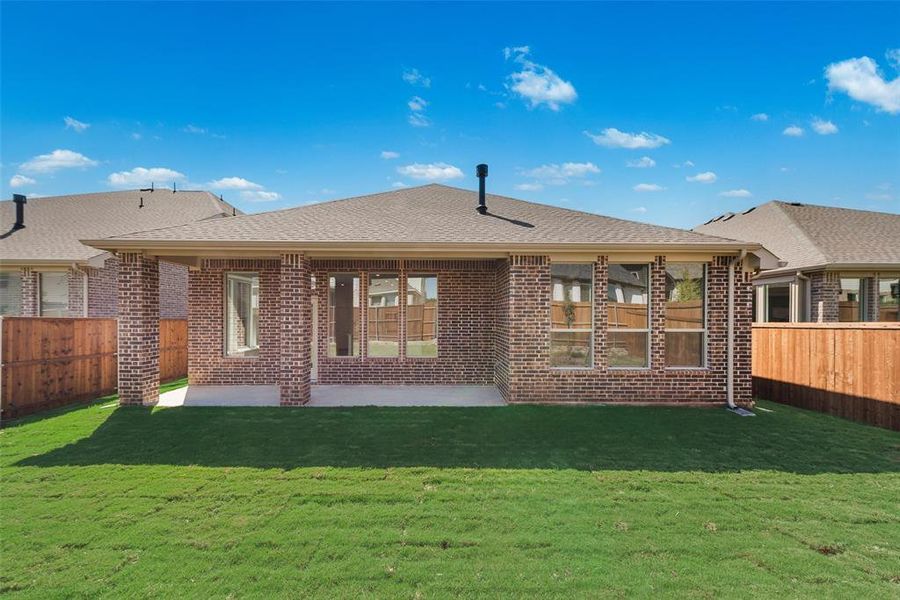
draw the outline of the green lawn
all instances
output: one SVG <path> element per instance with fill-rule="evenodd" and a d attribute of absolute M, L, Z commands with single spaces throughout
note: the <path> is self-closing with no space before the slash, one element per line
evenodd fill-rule
<path fill-rule="evenodd" d="M 900 434 L 764 402 L 757 418 L 741 418 L 720 409 L 529 406 L 470 409 L 115 408 L 109 401 L 25 419 L 0 431 L 2 476 L 0 589 L 13 598 L 96 597 L 465 597 L 807 597 L 900 598 Z"/>

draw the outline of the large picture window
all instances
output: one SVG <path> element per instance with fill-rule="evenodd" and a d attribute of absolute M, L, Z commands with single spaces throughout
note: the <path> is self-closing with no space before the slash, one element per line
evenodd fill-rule
<path fill-rule="evenodd" d="M 666 364 L 670 367 L 702 367 L 705 363 L 706 326 L 705 317 L 705 265 L 698 263 L 673 263 L 666 266 Z"/>
<path fill-rule="evenodd" d="M 436 275 L 412 275 L 407 278 L 406 338 L 406 356 L 411 357 L 434 357 L 438 356 L 437 333 L 438 299 L 437 280 Z"/>
<path fill-rule="evenodd" d="M 259 352 L 258 334 L 259 330 L 259 277 L 257 273 L 226 273 L 225 305 L 225 352 L 227 356 L 244 356 L 248 357 L 257 356 Z"/>
<path fill-rule="evenodd" d="M 650 294 L 649 277 L 650 268 L 648 264 L 610 264 L 608 270 L 608 365 L 613 368 L 649 368 L 649 346 L 650 324 L 649 301 Z"/>
<path fill-rule="evenodd" d="M 20 272 L 0 272 L 0 315 L 14 316 L 21 315 L 22 311 L 22 280 Z"/>
<path fill-rule="evenodd" d="M 337 274 L 329 276 L 328 308 L 328 357 L 342 357 L 359 356 L 360 351 L 358 338 L 360 313 L 359 304 L 359 276 L 352 274 Z"/>
<path fill-rule="evenodd" d="M 878 284 L 878 294 L 879 292 L 878 305 L 879 313 L 877 317 L 877 321 L 900 321 L 900 277 L 892 278 L 880 278 Z"/>
<path fill-rule="evenodd" d="M 593 264 L 551 264 L 551 335 L 550 358 L 552 367 L 567 368 L 588 368 L 592 367 L 593 309 Z"/>
<path fill-rule="evenodd" d="M 368 343 L 367 354 L 371 357 L 399 357 L 399 326 L 400 322 L 399 287 L 399 277 L 395 274 L 371 274 L 369 278 L 368 291 L 367 336 Z"/>
<path fill-rule="evenodd" d="M 838 320 L 842 322 L 853 322 L 864 321 L 867 319 L 866 312 L 866 279 L 857 278 L 841 277 L 840 282 L 841 288 L 838 300 Z"/>
<path fill-rule="evenodd" d="M 66 272 L 44 272 L 40 274 L 39 284 L 40 290 L 40 315 L 50 317 L 62 317 L 67 316 L 68 308 L 68 277 Z"/>

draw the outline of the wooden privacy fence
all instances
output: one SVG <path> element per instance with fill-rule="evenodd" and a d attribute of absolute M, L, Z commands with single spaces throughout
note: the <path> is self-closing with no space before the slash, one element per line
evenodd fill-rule
<path fill-rule="evenodd" d="M 369 340 L 388 341 L 399 341 L 399 306 L 385 306 L 383 307 L 368 307 L 367 314 L 368 323 L 367 328 L 367 336 Z M 406 317 L 407 321 L 406 334 L 407 340 L 418 341 L 435 339 L 436 304 L 428 304 L 410 305 L 406 307 Z"/>
<path fill-rule="evenodd" d="M 752 356 L 753 388 L 755 396 L 900 431 L 900 323 L 797 323 L 793 324 L 757 324 L 753 325 Z"/>
<path fill-rule="evenodd" d="M 116 392 L 117 387 L 117 319 L 95 318 L 55 318 L 3 317 L 0 321 L 0 407 L 3 420 L 50 408 L 91 399 Z M 187 320 L 163 318 L 160 322 L 160 379 L 165 382 L 187 375 Z"/>

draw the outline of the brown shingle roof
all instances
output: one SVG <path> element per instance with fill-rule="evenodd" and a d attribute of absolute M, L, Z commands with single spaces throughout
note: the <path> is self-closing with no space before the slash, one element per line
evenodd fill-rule
<path fill-rule="evenodd" d="M 0 201 L 0 261 L 63 261 L 82 262 L 103 253 L 98 249 L 82 244 L 81 239 L 110 237 L 136 231 L 162 228 L 231 215 L 234 208 L 209 192 L 201 191 L 177 191 L 158 189 L 153 192 L 135 190 L 59 196 L 28 199 L 24 213 L 25 229 L 10 231 L 15 221 L 15 204 L 11 201 Z M 143 208 L 138 207 L 143 197 Z"/>
<path fill-rule="evenodd" d="M 772 201 L 744 213 L 722 218 L 694 228 L 697 232 L 761 243 L 764 247 L 789 264 L 778 271 L 800 269 L 830 265 L 872 265 L 883 264 L 892 268 L 900 267 L 900 214 L 886 213 L 776 201 Z"/>
<path fill-rule="evenodd" d="M 721 246 L 735 243 L 730 240 L 683 230 L 618 219 L 495 195 L 487 195 L 488 215 L 476 213 L 477 192 L 435 184 L 423 186 L 276 211 L 243 216 L 218 222 L 199 222 L 183 226 L 129 234 L 105 241 L 104 246 L 115 247 L 115 241 L 159 243 L 191 242 L 246 243 L 255 242 L 278 243 L 352 244 L 356 243 L 463 244 L 588 244 Z"/>

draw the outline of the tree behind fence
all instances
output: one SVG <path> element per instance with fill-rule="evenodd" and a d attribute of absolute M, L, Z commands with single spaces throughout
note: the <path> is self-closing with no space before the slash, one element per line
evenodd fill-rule
<path fill-rule="evenodd" d="M 0 375 L 0 404 L 3 420 L 54 407 L 87 400 L 114 393 L 117 388 L 117 323 L 115 319 L 93 318 L 55 318 L 3 317 L 0 334 L 2 369 Z M 160 380 L 167 381 L 187 376 L 187 320 L 163 318 L 160 322 Z"/>

